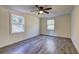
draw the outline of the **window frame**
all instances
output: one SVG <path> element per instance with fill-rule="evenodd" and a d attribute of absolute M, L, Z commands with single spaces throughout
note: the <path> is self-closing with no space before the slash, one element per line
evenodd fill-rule
<path fill-rule="evenodd" d="M 47 25 L 47 30 L 50 31 L 55 31 L 55 19 L 49 19 L 46 21 L 50 20 L 54 20 L 54 24 L 49 24 L 50 25 L 54 25 L 54 30 L 48 29 L 48 24 Z"/>
<path fill-rule="evenodd" d="M 9 25 L 10 23 L 9 27 L 10 25 L 9 29 L 9 33 L 12 34 L 13 34 L 24 33 L 25 31 L 25 21 L 24 16 L 20 14 L 14 13 L 10 13 L 9 20 Z M 24 25 L 23 31 L 19 32 L 15 32 L 13 33 L 12 30 L 12 14 L 14 15 L 23 17 L 23 24 L 24 22 L 23 27 Z"/>

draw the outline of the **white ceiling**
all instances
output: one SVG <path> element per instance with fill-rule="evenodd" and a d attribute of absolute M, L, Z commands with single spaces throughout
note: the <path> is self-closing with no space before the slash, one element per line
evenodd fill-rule
<path fill-rule="evenodd" d="M 50 7 L 53 9 L 49 11 L 49 14 L 40 14 L 39 16 L 37 11 L 33 11 L 38 9 L 33 5 L 7 5 L 4 7 L 8 7 L 6 8 L 16 11 L 27 13 L 38 16 L 39 17 L 47 17 L 47 18 L 51 17 L 58 16 L 71 13 L 72 10 L 74 6 L 72 5 L 39 5 L 42 6 L 45 8 Z"/>

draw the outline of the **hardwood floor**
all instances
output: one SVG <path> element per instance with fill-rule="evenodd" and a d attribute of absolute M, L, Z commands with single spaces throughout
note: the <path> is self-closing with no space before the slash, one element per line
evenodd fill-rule
<path fill-rule="evenodd" d="M 55 37 L 49 36 L 42 35 L 26 40 L 13 44 L 2 48 L 0 48 L 0 54 L 77 54 L 77 52 L 74 46 L 75 45 L 73 45 L 71 40 L 66 38 Z"/>

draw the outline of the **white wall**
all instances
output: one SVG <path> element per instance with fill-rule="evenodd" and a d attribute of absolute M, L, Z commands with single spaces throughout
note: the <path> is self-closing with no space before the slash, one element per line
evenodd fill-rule
<path fill-rule="evenodd" d="M 72 12 L 72 16 L 71 25 L 71 38 L 73 42 L 73 43 L 78 51 L 79 53 L 79 6 L 75 6 L 75 7 Z"/>
<path fill-rule="evenodd" d="M 47 20 L 43 18 L 40 18 L 40 34 L 47 34 Z"/>
<path fill-rule="evenodd" d="M 19 41 L 33 37 L 39 35 L 39 22 L 40 22 L 38 18 L 34 16 L 28 14 L 18 13 L 15 12 L 16 14 L 24 16 L 25 20 L 25 32 L 24 33 L 10 34 L 9 30 L 10 31 L 9 27 L 10 29 L 10 23 L 9 25 L 10 16 L 9 18 L 10 14 L 10 11 L 7 9 L 1 6 L 0 7 L 0 47 L 6 46 L 7 45 L 12 44 Z"/>
<path fill-rule="evenodd" d="M 70 38 L 70 25 L 71 21 L 69 20 L 71 20 L 71 16 L 69 15 L 65 15 L 61 16 L 55 17 L 55 31 L 53 31 L 51 35 L 54 36 L 65 37 Z M 40 33 L 43 34 L 47 34 L 45 35 L 49 34 L 47 32 L 47 27 L 46 29 L 47 24 L 46 23 L 47 19 L 42 18 L 40 21 L 41 21 L 41 29 Z"/>

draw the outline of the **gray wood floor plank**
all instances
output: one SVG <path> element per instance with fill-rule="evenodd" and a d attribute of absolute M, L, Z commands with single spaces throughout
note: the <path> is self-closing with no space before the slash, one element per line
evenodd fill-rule
<path fill-rule="evenodd" d="M 77 54 L 77 52 L 74 46 L 75 45 L 73 45 L 71 40 L 66 38 L 56 37 L 43 35 L 39 35 L 39 36 L 26 40 L 13 44 L 2 48 L 0 48 L 0 54 Z"/>

